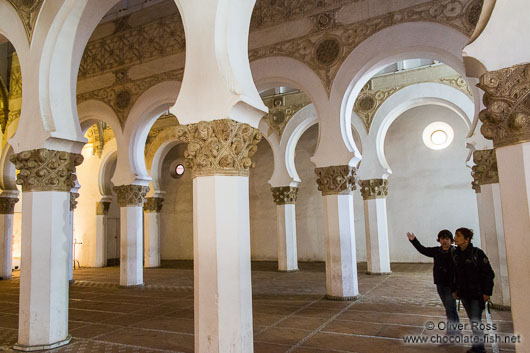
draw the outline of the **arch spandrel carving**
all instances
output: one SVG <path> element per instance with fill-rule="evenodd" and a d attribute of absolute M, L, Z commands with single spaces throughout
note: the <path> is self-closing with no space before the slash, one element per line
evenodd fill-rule
<path fill-rule="evenodd" d="M 31 44 L 31 41 L 37 18 L 43 3 L 44 3 L 44 0 L 7 0 L 16 10 L 21 20 L 27 35 L 28 40 Z"/>

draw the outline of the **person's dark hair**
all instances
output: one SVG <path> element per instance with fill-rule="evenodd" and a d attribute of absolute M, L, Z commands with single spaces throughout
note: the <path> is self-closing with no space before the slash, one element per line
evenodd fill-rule
<path fill-rule="evenodd" d="M 450 230 L 445 229 L 443 230 L 441 230 L 438 234 L 437 240 L 440 241 L 441 238 L 449 238 L 453 243 L 453 235 Z"/>
<path fill-rule="evenodd" d="M 473 232 L 471 229 L 463 227 L 459 228 L 455 231 L 455 235 L 457 232 L 461 233 L 464 238 L 470 240 L 470 242 L 473 237 Z"/>

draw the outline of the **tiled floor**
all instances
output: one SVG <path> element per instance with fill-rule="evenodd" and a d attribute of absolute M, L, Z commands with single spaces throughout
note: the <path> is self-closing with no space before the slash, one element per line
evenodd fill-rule
<path fill-rule="evenodd" d="M 461 345 L 405 344 L 402 338 L 406 335 L 420 335 L 428 337 L 438 334 L 443 335 L 443 331 L 424 329 L 428 321 L 437 323 L 443 321 L 444 315 L 432 281 L 431 265 L 393 264 L 393 274 L 385 276 L 364 275 L 363 266 L 359 266 L 359 284 L 361 299 L 355 302 L 325 300 L 325 280 L 324 263 L 300 263 L 301 271 L 292 273 L 277 273 L 275 263 L 252 263 L 254 337 L 254 353 L 269 353 L 380 352 L 384 353 L 465 352 L 469 347 Z M 70 332 L 74 338 L 71 344 L 52 352 L 193 352 L 193 274 L 191 262 L 174 262 L 166 264 L 172 268 L 148 269 L 144 271 L 145 287 L 130 289 L 119 288 L 119 267 L 111 267 L 100 269 L 79 269 L 74 272 L 75 284 L 70 287 Z M 17 272 L 12 280 L 0 281 L 0 350 L 8 351 L 17 340 L 19 279 Z M 496 333 L 500 335 L 513 332 L 510 312 L 493 311 L 492 316 L 498 327 Z M 514 346 L 502 344 L 501 352 L 514 351 Z M 462 308 L 459 315 L 466 317 Z"/>

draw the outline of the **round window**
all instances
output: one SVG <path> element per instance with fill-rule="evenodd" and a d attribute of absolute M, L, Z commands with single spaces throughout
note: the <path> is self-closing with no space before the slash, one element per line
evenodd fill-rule
<path fill-rule="evenodd" d="M 181 160 L 176 160 L 171 163 L 169 171 L 170 175 L 174 178 L 177 179 L 181 178 L 184 174 L 186 170 L 185 171 L 185 166 L 183 165 Z"/>
<path fill-rule="evenodd" d="M 182 176 L 184 173 L 185 169 L 183 165 L 182 164 L 178 164 L 175 168 L 175 174 L 178 176 Z"/>
<path fill-rule="evenodd" d="M 452 143 L 454 136 L 454 132 L 451 126 L 444 122 L 438 121 L 430 124 L 424 129 L 423 134 L 423 141 L 426 146 L 431 149 L 435 150 L 439 150 L 443 149 L 447 147 Z"/>

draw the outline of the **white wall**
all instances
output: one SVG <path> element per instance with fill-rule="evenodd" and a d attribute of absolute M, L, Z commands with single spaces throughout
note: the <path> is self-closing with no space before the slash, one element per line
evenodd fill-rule
<path fill-rule="evenodd" d="M 191 170 L 186 170 L 182 177 L 178 179 L 173 178 L 170 174 L 170 168 L 172 163 L 176 160 L 185 165 L 184 152 L 186 148 L 186 144 L 179 144 L 170 150 L 166 156 L 162 165 L 161 182 L 161 189 L 167 192 L 164 196 L 165 198 L 161 212 L 161 222 L 160 229 L 161 233 L 160 242 L 161 247 L 160 252 L 162 260 L 189 260 L 193 259 L 193 191 L 191 174 Z"/>
<path fill-rule="evenodd" d="M 473 242 L 480 245 L 477 207 L 475 193 L 471 187 L 471 170 L 464 165 L 469 150 L 465 148 L 466 126 L 463 120 L 451 110 L 438 106 L 424 106 L 411 109 L 400 116 L 389 129 L 385 142 L 385 151 L 387 160 L 393 172 L 389 179 L 389 194 L 387 202 L 390 253 L 392 262 L 430 262 L 428 258 L 421 255 L 410 245 L 405 235 L 407 231 L 414 232 L 425 246 L 437 246 L 436 237 L 438 232 L 443 229 L 448 229 L 453 233 L 459 227 L 465 226 L 476 231 L 477 237 Z M 429 149 L 423 144 L 422 137 L 423 129 L 430 123 L 435 121 L 444 121 L 453 127 L 455 134 L 452 144 L 446 149 L 437 151 Z"/>
<path fill-rule="evenodd" d="M 301 180 L 296 204 L 297 242 L 298 260 L 303 261 L 325 261 L 325 248 L 321 192 L 317 190 L 315 166 L 309 159 L 314 153 L 318 137 L 318 125 L 314 125 L 302 135 L 297 145 L 295 159 L 296 168 Z M 276 221 L 275 206 L 268 182 L 272 174 L 273 158 L 272 151 L 266 141 L 261 141 L 258 147 L 258 151 L 253 159 L 256 163 L 256 168 L 251 170 L 250 179 L 250 211 L 252 259 L 257 260 L 277 260 Z M 362 199 L 358 190 L 354 197 L 356 238 L 358 261 L 366 261 L 364 231 L 363 208 Z"/>

